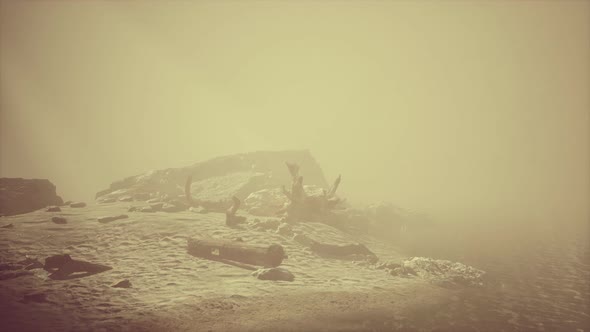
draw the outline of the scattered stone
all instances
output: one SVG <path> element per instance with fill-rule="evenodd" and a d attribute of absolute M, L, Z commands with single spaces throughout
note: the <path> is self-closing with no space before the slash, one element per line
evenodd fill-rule
<path fill-rule="evenodd" d="M 61 280 L 90 275 L 113 269 L 112 267 L 100 264 L 97 264 L 79 260 L 74 260 L 67 254 L 62 255 L 54 255 L 46 258 L 45 260 L 44 269 L 51 273 L 48 278 Z"/>
<path fill-rule="evenodd" d="M 53 222 L 57 224 L 67 224 L 67 222 L 66 218 L 57 216 L 55 216 L 51 218 L 52 222 Z"/>
<path fill-rule="evenodd" d="M 285 281 L 294 281 L 294 275 L 289 271 L 283 268 L 268 268 L 264 269 L 259 269 L 251 274 L 261 280 L 273 280 L 278 281 L 276 280 Z"/>
<path fill-rule="evenodd" d="M 484 271 L 457 262 L 453 262 L 446 260 L 440 260 L 424 257 L 411 257 L 398 264 L 394 264 L 388 265 L 389 273 L 394 276 L 409 277 L 417 277 L 430 280 L 448 286 L 457 284 L 462 285 L 483 285 L 482 279 L 485 274 Z"/>
<path fill-rule="evenodd" d="M 127 279 L 120 281 L 110 287 L 117 288 L 128 288 L 132 287 L 132 286 L 131 282 Z"/>
<path fill-rule="evenodd" d="M 118 199 L 118 200 L 122 202 L 129 202 L 133 201 L 133 197 L 129 196 L 123 196 Z"/>
<path fill-rule="evenodd" d="M 1 228 L 9 229 L 14 227 L 15 226 L 11 223 L 0 227 Z"/>
<path fill-rule="evenodd" d="M 294 233 L 293 232 L 291 225 L 290 225 L 286 223 L 283 223 L 278 226 L 276 233 L 287 237 L 292 237 Z"/>
<path fill-rule="evenodd" d="M 76 203 L 71 203 L 70 206 L 72 208 L 81 208 L 86 207 L 86 203 L 82 202 L 74 202 Z"/>
<path fill-rule="evenodd" d="M 26 295 L 23 296 L 23 300 L 26 302 L 36 302 L 40 303 L 47 302 L 47 295 L 44 293 L 34 293 Z"/>
<path fill-rule="evenodd" d="M 0 178 L 0 215 L 8 216 L 26 213 L 38 210 L 53 205 L 60 205 L 64 202 L 56 193 L 56 188 L 49 180 L 43 179 L 4 178 Z"/>
<path fill-rule="evenodd" d="M 61 208 L 58 206 L 51 206 L 46 209 L 46 212 L 61 212 Z"/>
<path fill-rule="evenodd" d="M 123 215 L 113 216 L 99 217 L 98 220 L 98 222 L 102 223 L 106 223 L 122 219 L 124 219 L 128 218 L 128 215 L 122 214 Z"/>
<path fill-rule="evenodd" d="M 113 203 L 117 201 L 115 198 L 109 197 L 107 198 L 106 198 L 99 200 L 99 203 L 104 204 L 109 203 Z"/>

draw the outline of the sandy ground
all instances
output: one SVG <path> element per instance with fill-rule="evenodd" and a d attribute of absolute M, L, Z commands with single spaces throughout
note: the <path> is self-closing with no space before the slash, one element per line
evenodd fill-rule
<path fill-rule="evenodd" d="M 58 331 L 103 330 L 152 331 L 174 330 L 213 331 L 342 330 L 349 331 L 412 330 L 426 328 L 433 312 L 457 298 L 452 290 L 441 288 L 424 280 L 395 277 L 362 262 L 321 258 L 290 238 L 268 231 L 258 231 L 246 226 L 240 229 L 225 227 L 223 214 L 200 214 L 188 211 L 173 213 L 157 212 L 153 213 L 127 212 L 128 207 L 135 204 L 119 202 L 78 208 L 62 207 L 62 211 L 53 213 L 42 210 L 23 215 L 0 218 L 0 227 L 12 223 L 14 228 L 0 228 L 0 263 L 18 262 L 27 255 L 43 259 L 49 255 L 68 253 L 72 258 L 112 266 L 112 270 L 86 277 L 67 280 L 51 280 L 45 270 L 35 269 L 31 275 L 0 281 L 0 315 L 3 331 Z M 280 243 L 289 255 L 282 265 L 296 276 L 294 282 L 257 280 L 248 270 L 191 256 L 186 252 L 186 240 L 192 236 L 208 236 L 225 239 L 243 238 L 244 242 L 262 244 Z M 360 242 L 365 244 L 384 261 L 402 259 L 393 247 L 368 237 L 354 237 L 323 224 L 297 224 L 293 230 L 308 235 L 321 242 L 334 243 Z M 104 224 L 97 221 L 98 217 L 122 214 L 128 214 L 129 218 Z M 39 303 L 23 300 L 24 295 L 44 292 L 48 300 Z M 125 278 L 132 282 L 132 288 L 111 288 L 113 284 Z M 51 216 L 64 216 L 68 223 L 62 225 L 51 222 Z"/>

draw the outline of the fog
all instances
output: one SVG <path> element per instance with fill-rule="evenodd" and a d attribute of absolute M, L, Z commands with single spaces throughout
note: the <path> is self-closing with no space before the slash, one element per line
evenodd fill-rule
<path fill-rule="evenodd" d="M 589 221 L 590 181 L 590 3 L 584 1 L 456 2 L 112 2 L 34 2 L 2 1 L 0 19 L 1 138 L 0 177 L 50 178 L 64 199 L 88 200 L 115 180 L 154 169 L 186 166 L 215 156 L 259 150 L 310 149 L 329 180 L 342 173 L 341 194 L 360 204 L 382 199 L 444 219 L 477 221 L 492 218 L 519 221 L 553 220 L 560 223 Z"/>

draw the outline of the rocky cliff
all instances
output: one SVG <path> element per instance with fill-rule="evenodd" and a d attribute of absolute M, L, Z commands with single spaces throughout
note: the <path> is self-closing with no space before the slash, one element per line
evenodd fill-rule
<path fill-rule="evenodd" d="M 195 198 L 206 198 L 210 200 L 226 199 L 234 195 L 244 200 L 249 194 L 258 190 L 269 188 L 274 188 L 291 184 L 291 177 L 284 162 L 293 162 L 300 165 L 306 184 L 311 184 L 326 188 L 328 184 L 319 165 L 308 150 L 293 150 L 291 151 L 261 151 L 220 157 L 200 162 L 188 167 L 157 170 L 134 176 L 112 183 L 108 189 L 98 192 L 95 197 L 99 200 L 129 198 L 137 200 L 144 200 L 154 197 L 168 196 L 175 197 L 182 196 L 184 192 L 184 186 L 188 176 L 192 176 L 192 193 Z"/>
<path fill-rule="evenodd" d="M 63 204 L 63 200 L 56 193 L 56 187 L 49 180 L 43 179 L 4 178 L 0 178 L 0 215 L 9 216 L 31 212 L 45 207 L 51 205 L 59 205 Z"/>

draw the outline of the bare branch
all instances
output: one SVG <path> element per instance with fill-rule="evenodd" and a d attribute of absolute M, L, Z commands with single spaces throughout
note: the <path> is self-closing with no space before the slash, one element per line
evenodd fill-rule
<path fill-rule="evenodd" d="M 330 189 L 328 193 L 328 197 L 333 197 L 335 194 L 338 188 L 341 181 L 341 175 L 339 175 Z"/>
<path fill-rule="evenodd" d="M 195 206 L 195 201 L 194 203 L 193 198 L 191 192 L 192 179 L 192 175 L 189 175 L 185 184 L 185 196 L 190 207 L 191 206 Z"/>

